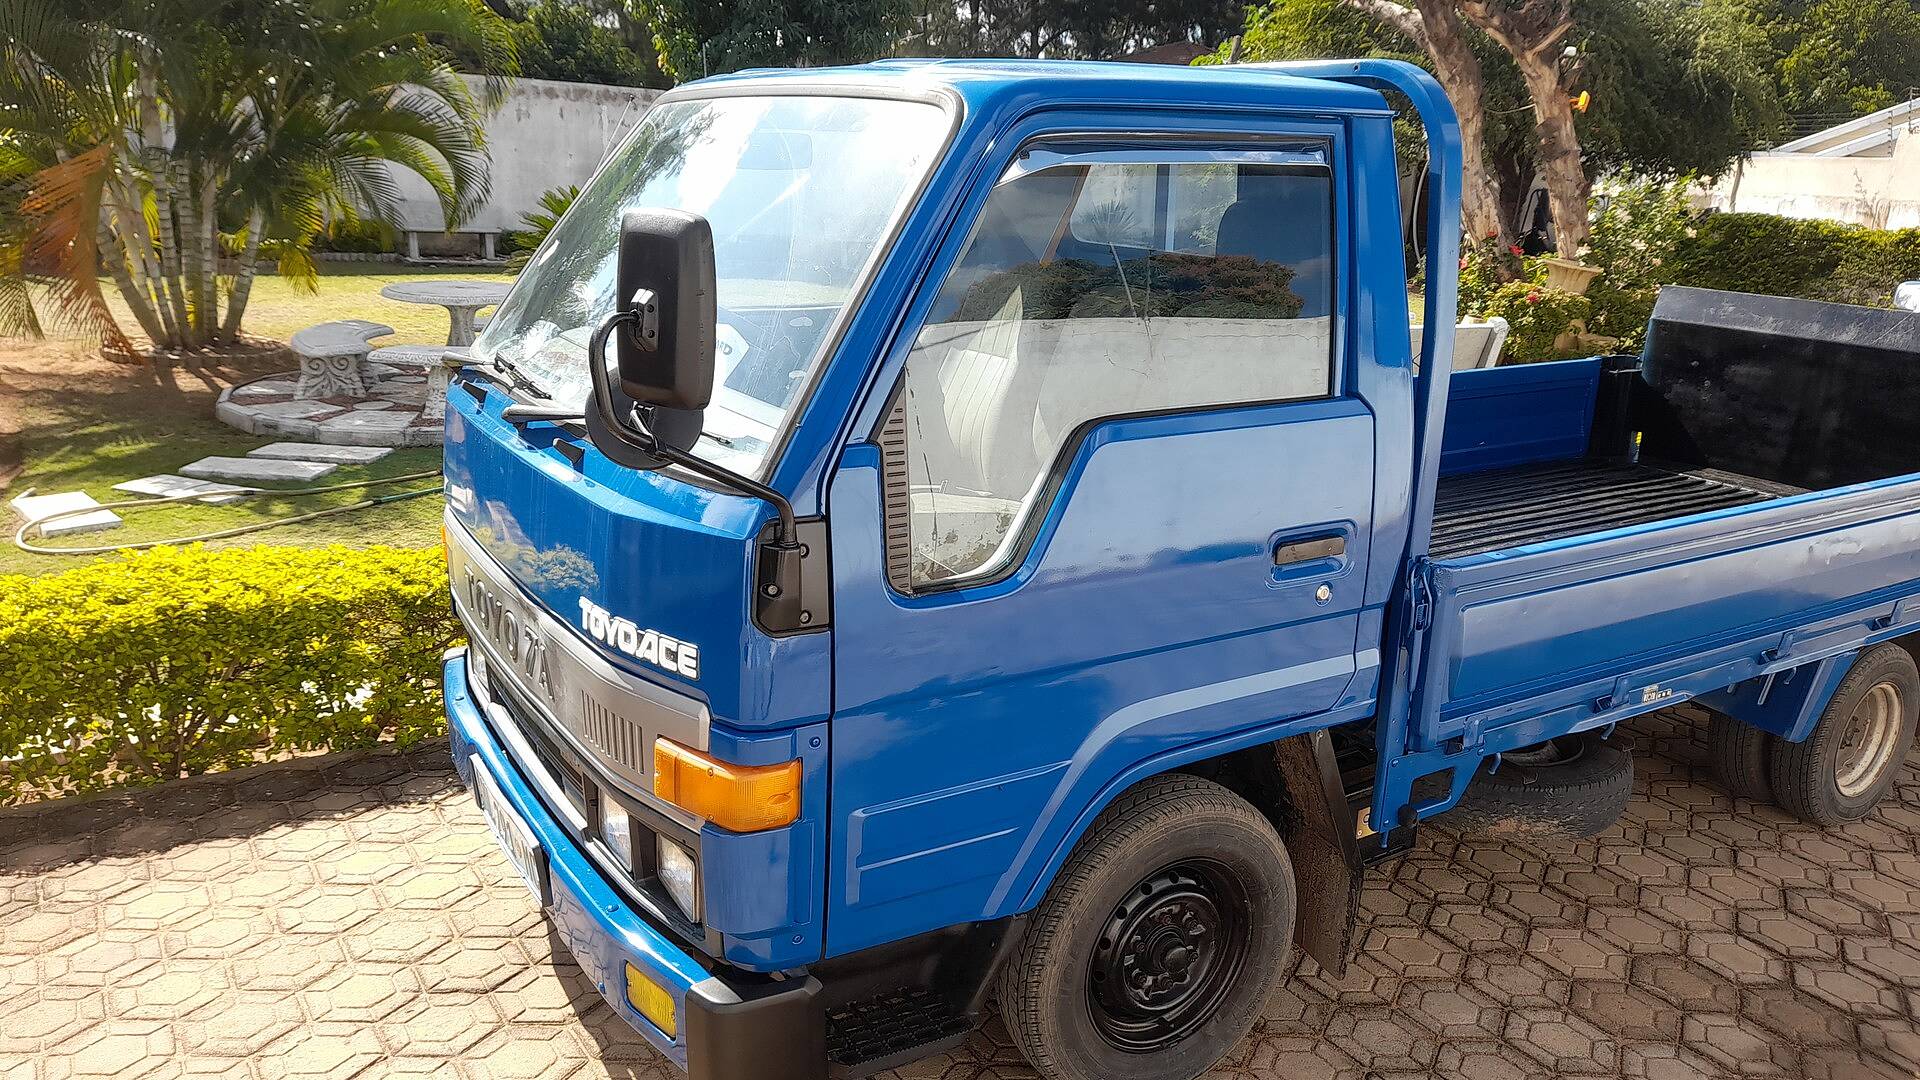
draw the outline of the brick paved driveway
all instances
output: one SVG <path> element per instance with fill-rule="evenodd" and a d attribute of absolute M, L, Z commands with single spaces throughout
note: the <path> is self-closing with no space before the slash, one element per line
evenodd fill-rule
<path fill-rule="evenodd" d="M 0 1077 L 385 1075 L 674 1077 L 675 1073 L 613 1015 L 554 944 L 451 774 L 443 750 L 247 776 L 63 809 L 51 818 L 0 818 Z M 1596 841 L 1573 845 L 1459 840 L 1432 828 L 1416 851 L 1374 880 L 1366 895 L 1365 950 L 1347 979 L 1331 981 L 1310 963 L 1273 994 L 1257 1034 L 1240 1047 L 1221 1075 L 1276 1080 L 1340 1077 L 1714 1076 L 1915 1077 L 1920 1065 L 1920 774 L 1910 766 L 1895 800 L 1872 822 L 1827 835 L 1723 795 L 1702 779 L 1702 749 L 1686 716 L 1660 715 L 1637 724 L 1638 794 L 1625 820 Z M 903 1071 L 910 1077 L 1030 1077 L 995 1024 L 958 1053 Z"/>

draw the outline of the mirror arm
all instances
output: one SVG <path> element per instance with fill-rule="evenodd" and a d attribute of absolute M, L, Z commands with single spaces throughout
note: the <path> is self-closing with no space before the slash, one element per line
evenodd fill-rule
<path fill-rule="evenodd" d="M 615 413 L 606 344 L 613 331 L 626 323 L 639 321 L 637 310 L 625 309 L 612 312 L 596 328 L 588 343 L 588 360 L 596 409 L 606 430 L 639 452 L 658 457 L 733 490 L 771 505 L 779 516 L 778 547 L 798 549 L 800 545 L 797 522 L 791 503 L 779 492 L 746 476 L 712 463 L 655 439 L 651 433 Z"/>

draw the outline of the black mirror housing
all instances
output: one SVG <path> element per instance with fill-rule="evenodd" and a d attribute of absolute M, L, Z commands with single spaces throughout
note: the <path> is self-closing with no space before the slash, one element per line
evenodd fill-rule
<path fill-rule="evenodd" d="M 703 410 L 710 401 L 715 368 L 716 276 L 711 226 L 703 216 L 670 209 L 645 208 L 627 211 L 621 222 L 616 274 L 617 300 L 620 309 L 636 313 L 614 337 L 620 389 L 637 404 L 673 410 Z"/>

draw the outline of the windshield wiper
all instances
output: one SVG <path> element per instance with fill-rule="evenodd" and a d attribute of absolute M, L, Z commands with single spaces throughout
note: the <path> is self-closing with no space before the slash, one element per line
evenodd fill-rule
<path fill-rule="evenodd" d="M 471 366 L 499 376 L 512 388 L 543 400 L 551 400 L 551 396 L 509 360 L 499 355 L 483 361 L 475 358 Z"/>
<path fill-rule="evenodd" d="M 530 404 L 515 404 L 507 407 L 501 412 L 501 418 L 516 425 L 536 422 L 577 423 L 585 421 L 584 409 L 558 406 L 546 406 Z M 717 433 L 703 430 L 700 436 L 730 449 L 737 447 L 735 440 Z"/>

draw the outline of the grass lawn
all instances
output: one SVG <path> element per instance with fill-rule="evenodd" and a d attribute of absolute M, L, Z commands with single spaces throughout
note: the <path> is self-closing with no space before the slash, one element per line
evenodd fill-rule
<path fill-rule="evenodd" d="M 142 367 L 105 361 L 93 343 L 68 339 L 0 339 L 0 502 L 31 488 L 40 494 L 81 489 L 103 503 L 131 496 L 112 490 L 112 483 L 170 471 L 203 456 L 236 455 L 276 440 L 242 433 L 212 418 L 212 406 L 222 388 L 295 365 L 284 353 Z M 444 342 L 448 322 L 443 308 L 394 303 L 378 296 L 381 285 L 408 278 L 507 277 L 446 269 L 403 270 L 390 264 L 324 264 L 318 293 L 307 293 L 274 276 L 257 281 L 244 328 L 252 336 L 283 340 L 296 330 L 328 319 L 358 317 L 394 325 L 397 335 L 378 343 Z M 227 505 L 177 504 L 156 510 L 123 512 L 125 523 L 116 529 L 43 540 L 46 545 L 79 547 L 156 539 L 213 531 L 359 501 L 367 496 L 436 485 L 431 479 L 404 485 L 295 498 L 258 497 Z M 217 545 L 375 543 L 415 546 L 437 544 L 441 500 L 432 496 L 213 542 Z M 399 449 L 371 467 L 343 467 L 318 483 L 334 483 L 436 469 L 441 455 L 437 449 Z M 5 539 L 0 545 L 0 573 L 47 573 L 77 565 L 89 557 L 21 553 L 10 541 L 20 519 L 9 509 L 3 512 Z"/>

